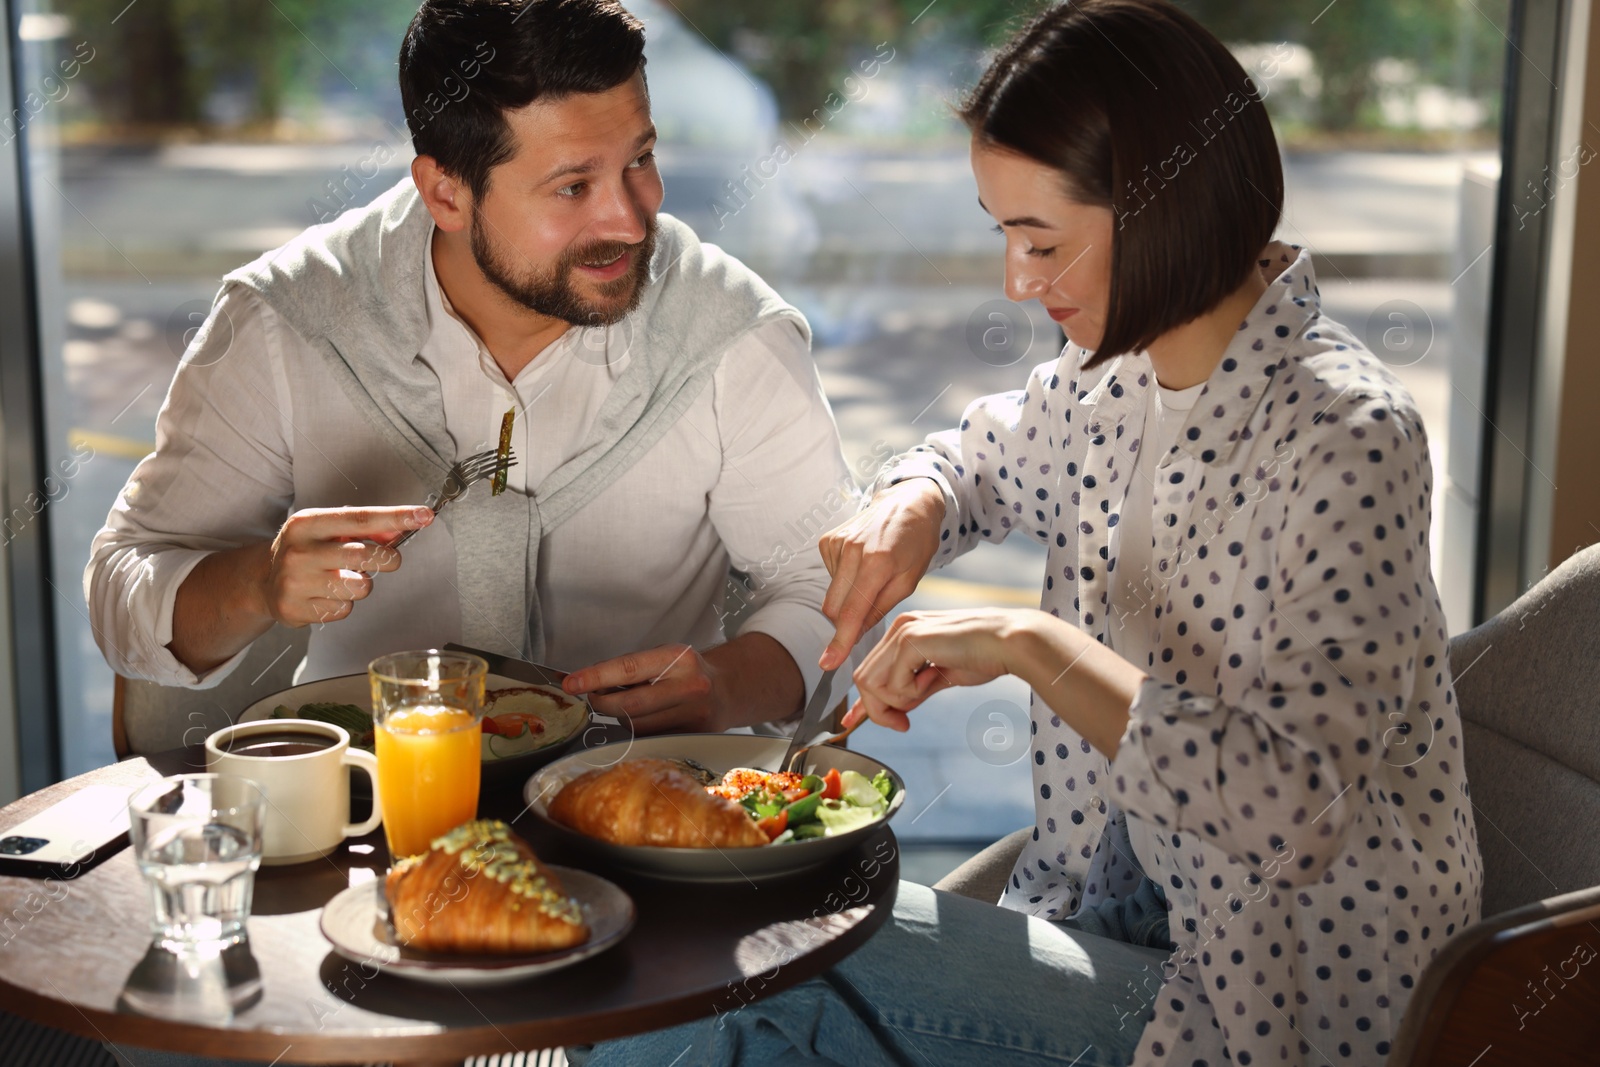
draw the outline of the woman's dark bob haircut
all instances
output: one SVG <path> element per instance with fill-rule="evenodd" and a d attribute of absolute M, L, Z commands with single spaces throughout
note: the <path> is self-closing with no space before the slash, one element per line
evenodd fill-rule
<path fill-rule="evenodd" d="M 957 111 L 975 138 L 993 147 L 1008 150 L 1061 172 L 1069 198 L 1110 209 L 1114 215 L 1109 304 L 1103 340 L 1085 366 L 1140 348 L 1212 309 L 1244 283 L 1280 220 L 1283 196 L 1282 170 L 1276 140 L 1256 86 L 1228 50 L 1206 28 L 1165 0 L 1078 0 L 1046 9 L 1005 45 Z"/>

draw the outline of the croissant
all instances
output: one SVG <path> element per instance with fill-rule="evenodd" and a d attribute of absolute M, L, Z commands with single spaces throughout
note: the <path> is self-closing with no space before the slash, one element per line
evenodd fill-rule
<path fill-rule="evenodd" d="M 567 895 L 556 876 L 535 857 L 530 847 L 502 821 L 476 820 L 462 824 L 433 841 L 430 851 L 398 862 L 386 877 L 385 890 L 392 924 L 400 941 L 409 947 L 445 953 L 543 953 L 583 944 L 591 936 L 577 901 Z"/>
<path fill-rule="evenodd" d="M 616 844 L 692 848 L 754 847 L 768 844 L 768 839 L 738 802 L 714 795 L 672 762 L 659 759 L 625 760 L 609 768 L 589 771 L 566 784 L 550 804 L 549 813 L 554 820 L 584 834 Z"/>

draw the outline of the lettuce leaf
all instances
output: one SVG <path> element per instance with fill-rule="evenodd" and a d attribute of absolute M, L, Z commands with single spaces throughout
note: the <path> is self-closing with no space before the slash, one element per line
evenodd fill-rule
<path fill-rule="evenodd" d="M 871 780 L 853 770 L 846 770 L 841 773 L 842 794 L 841 800 L 853 805 L 870 810 L 876 815 L 880 815 L 887 809 L 887 800 Z"/>
<path fill-rule="evenodd" d="M 829 835 L 842 834 L 870 824 L 878 820 L 881 813 L 865 807 L 857 806 L 841 800 L 824 800 L 817 810 L 817 815 Z"/>
<path fill-rule="evenodd" d="M 892 801 L 895 787 L 887 772 L 881 770 L 871 779 L 871 784 L 882 796 L 885 802 Z"/>

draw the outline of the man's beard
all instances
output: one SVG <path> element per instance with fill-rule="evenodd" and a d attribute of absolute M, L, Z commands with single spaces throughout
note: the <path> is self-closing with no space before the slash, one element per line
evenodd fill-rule
<path fill-rule="evenodd" d="M 621 320 L 639 306 L 656 240 L 657 223 L 654 216 L 648 217 L 646 237 L 637 245 L 607 240 L 567 249 L 548 271 L 539 271 L 522 259 L 523 270 L 518 270 L 502 256 L 479 209 L 474 208 L 470 236 L 470 246 L 476 262 L 485 277 L 512 301 L 537 313 L 583 327 L 611 325 Z M 610 281 L 593 283 L 600 296 L 598 300 L 587 299 L 576 290 L 573 275 L 579 264 L 602 265 L 612 262 L 625 251 L 631 256 L 626 274 Z"/>

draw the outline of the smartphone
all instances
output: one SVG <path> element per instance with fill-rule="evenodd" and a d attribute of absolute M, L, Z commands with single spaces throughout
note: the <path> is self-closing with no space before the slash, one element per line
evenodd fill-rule
<path fill-rule="evenodd" d="M 84 873 L 127 845 L 129 828 L 128 803 L 132 788 L 90 784 L 42 812 L 14 826 L 0 830 L 0 874 L 68 880 Z"/>

